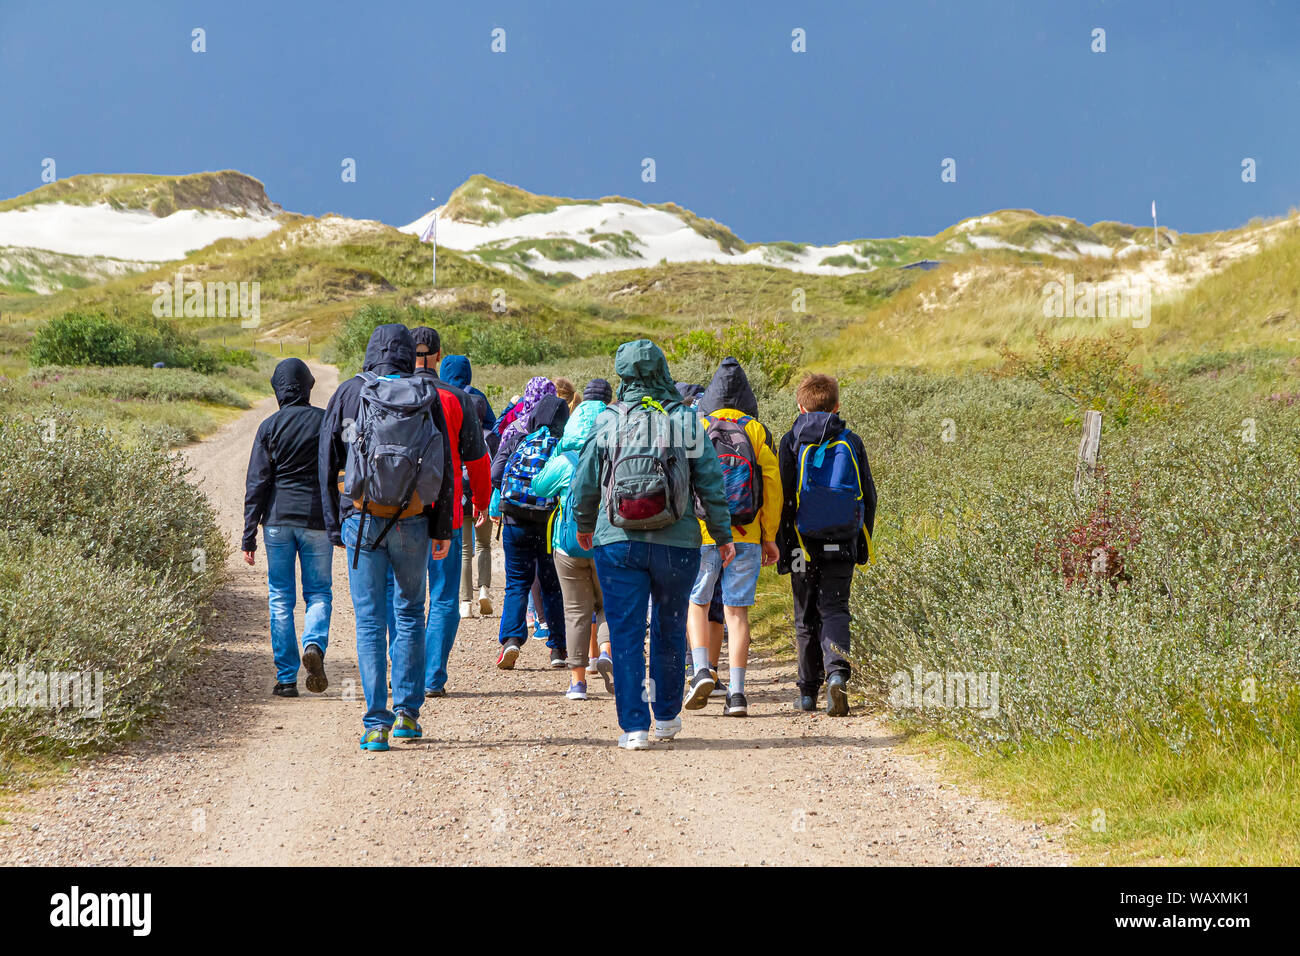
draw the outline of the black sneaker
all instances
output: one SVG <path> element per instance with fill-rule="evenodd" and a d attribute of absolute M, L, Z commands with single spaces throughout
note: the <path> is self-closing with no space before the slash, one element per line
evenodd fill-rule
<path fill-rule="evenodd" d="M 800 711 L 809 712 L 816 710 L 816 697 L 812 695 L 801 694 L 795 703 L 796 709 Z"/>
<path fill-rule="evenodd" d="M 826 713 L 830 716 L 841 717 L 849 715 L 849 708 L 846 677 L 841 673 L 833 673 L 829 678 L 826 685 L 827 705 Z"/>
<path fill-rule="evenodd" d="M 701 668 L 693 677 L 682 707 L 687 710 L 698 710 L 704 708 L 716 683 L 715 678 L 711 670 L 707 668 Z"/>
<path fill-rule="evenodd" d="M 425 695 L 426 699 L 439 698 L 445 698 L 447 695 L 445 689 L 440 689 L 436 690 L 426 690 Z"/>
<path fill-rule="evenodd" d="M 553 669 L 560 669 L 566 667 L 567 663 L 567 655 L 564 649 L 557 647 L 550 648 L 550 667 Z"/>
<path fill-rule="evenodd" d="M 314 693 L 323 693 L 328 687 L 328 680 L 325 672 L 323 660 L 323 653 L 318 645 L 309 643 L 302 656 L 302 663 L 308 673 L 305 683 L 307 690 Z"/>
<path fill-rule="evenodd" d="M 724 715 L 729 716 L 742 717 L 747 715 L 747 701 L 743 693 L 736 693 L 728 695 L 724 709 Z"/>
<path fill-rule="evenodd" d="M 273 695 L 286 698 L 295 698 L 300 697 L 296 683 L 276 683 L 273 688 Z"/>

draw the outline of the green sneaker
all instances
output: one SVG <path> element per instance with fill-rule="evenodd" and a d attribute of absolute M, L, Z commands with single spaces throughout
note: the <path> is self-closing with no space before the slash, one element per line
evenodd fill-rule
<path fill-rule="evenodd" d="M 392 736 L 400 738 L 422 738 L 422 729 L 416 720 L 407 714 L 399 713 L 392 728 Z"/>
<path fill-rule="evenodd" d="M 360 749 L 364 751 L 389 751 L 388 735 L 388 731 L 382 728 L 376 728 L 366 732 L 360 740 Z"/>

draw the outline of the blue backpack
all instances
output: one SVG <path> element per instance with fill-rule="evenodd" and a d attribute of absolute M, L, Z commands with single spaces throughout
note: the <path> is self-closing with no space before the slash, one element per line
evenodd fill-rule
<path fill-rule="evenodd" d="M 500 487 L 500 509 L 503 514 L 525 522 L 545 522 L 557 502 L 555 497 L 542 498 L 532 495 L 530 486 L 533 479 L 543 468 L 558 444 L 558 438 L 554 437 L 548 427 L 541 427 L 521 440 L 510 456 L 504 470 Z"/>
<path fill-rule="evenodd" d="M 552 513 L 548 530 L 549 550 L 560 549 L 570 557 L 583 558 L 592 558 L 595 552 L 581 548 L 577 539 L 578 530 L 573 502 L 573 484 L 571 483 L 559 502 L 557 509 Z M 576 452 L 566 450 L 564 454 L 576 470 L 579 457 Z"/>
<path fill-rule="evenodd" d="M 795 526 L 798 536 L 821 541 L 838 541 L 855 537 L 863 525 L 865 513 L 860 471 L 851 447 L 841 436 L 821 443 L 803 445 L 799 451 Z"/>

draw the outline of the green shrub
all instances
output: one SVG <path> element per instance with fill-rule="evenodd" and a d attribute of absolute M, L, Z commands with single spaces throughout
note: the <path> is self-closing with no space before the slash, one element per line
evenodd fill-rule
<path fill-rule="evenodd" d="M 400 323 L 409 327 L 428 326 L 439 330 L 443 354 L 467 354 L 475 365 L 528 365 L 607 351 L 613 354 L 614 338 L 578 334 L 570 321 L 561 317 L 555 319 L 527 314 L 521 316 L 421 308 L 413 306 L 403 308 L 371 303 L 359 309 L 342 325 L 325 357 L 339 366 L 341 375 L 350 376 L 361 370 L 367 343 L 375 328 L 381 324 Z"/>
<path fill-rule="evenodd" d="M 774 320 L 735 323 L 718 330 L 696 330 L 673 339 L 667 351 L 670 361 L 696 356 L 714 368 L 727 356 L 736 357 L 748 372 L 759 370 L 773 388 L 782 388 L 790 382 L 799 366 L 804 347 L 788 324 Z"/>
<path fill-rule="evenodd" d="M 0 424 L 0 510 L 6 517 L 0 540 L 0 671 L 104 670 L 105 715 L 88 722 L 79 716 L 35 708 L 6 710 L 0 719 L 0 747 L 23 751 L 66 750 L 116 739 L 163 706 L 193 661 L 190 653 L 200 640 L 199 626 L 223 578 L 227 546 L 207 497 L 186 479 L 187 470 L 178 458 L 153 448 L 127 446 L 112 431 L 80 427 L 67 415 L 54 411 L 43 421 L 6 420 Z"/>
<path fill-rule="evenodd" d="M 1036 382 L 1047 392 L 1067 402 L 1070 408 L 1069 421 L 1081 421 L 1083 412 L 1092 409 L 1101 411 L 1117 424 L 1123 425 L 1136 418 L 1151 418 L 1163 411 L 1169 404 L 1167 391 L 1127 359 L 1137 342 L 1130 334 L 1116 333 L 1100 338 L 1068 338 L 1054 340 L 1039 331 L 1035 351 L 1023 355 L 1006 348 L 1002 350 L 1003 364 L 995 374 Z"/>
<path fill-rule="evenodd" d="M 159 362 L 171 367 L 188 368 L 208 375 L 221 370 L 230 362 L 251 365 L 251 355 L 218 352 L 203 345 L 196 339 L 179 331 L 173 323 L 150 316 L 125 320 L 97 313 L 69 312 L 50 321 L 36 331 L 31 344 L 30 361 L 33 366 L 151 366 Z"/>

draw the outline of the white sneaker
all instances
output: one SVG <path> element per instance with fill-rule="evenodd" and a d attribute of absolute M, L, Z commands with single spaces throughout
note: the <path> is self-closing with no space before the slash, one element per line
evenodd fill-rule
<path fill-rule="evenodd" d="M 654 725 L 655 737 L 660 740 L 669 740 L 673 738 L 682 730 L 683 722 L 680 715 L 668 721 L 655 720 Z"/>
<path fill-rule="evenodd" d="M 489 594 L 488 588 L 482 585 L 479 590 L 479 614 L 484 617 L 491 616 L 493 613 L 492 603 Z"/>
<path fill-rule="evenodd" d="M 618 745 L 620 748 L 630 750 L 642 750 L 649 749 L 650 745 L 649 734 L 647 731 L 634 731 L 621 734 L 619 738 Z"/>
<path fill-rule="evenodd" d="M 471 617 L 470 602 L 461 600 L 459 608 L 459 615 L 462 619 Z"/>

